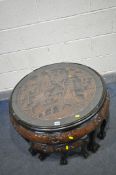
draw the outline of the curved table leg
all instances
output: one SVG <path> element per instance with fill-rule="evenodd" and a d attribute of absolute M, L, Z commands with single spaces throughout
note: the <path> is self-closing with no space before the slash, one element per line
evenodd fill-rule
<path fill-rule="evenodd" d="M 67 157 L 67 153 L 63 152 L 64 153 L 61 153 L 60 165 L 67 165 L 68 164 Z"/>
<path fill-rule="evenodd" d="M 41 152 L 41 154 L 40 152 L 38 158 L 42 161 L 46 159 L 49 155 L 50 154 L 44 153 Z"/>
<path fill-rule="evenodd" d="M 101 125 L 100 128 L 100 130 L 98 134 L 97 135 L 98 138 L 100 139 L 104 139 L 106 135 L 106 128 L 107 122 L 108 121 L 104 120 Z"/>
<path fill-rule="evenodd" d="M 87 143 L 83 143 L 81 147 L 81 154 L 82 154 L 84 158 L 88 158 L 89 154 L 87 150 Z"/>
<path fill-rule="evenodd" d="M 97 151 L 100 146 L 98 143 L 96 143 L 95 139 L 96 141 L 96 131 L 97 130 L 93 131 L 88 135 L 89 137 L 88 150 L 94 153 Z"/>
<path fill-rule="evenodd" d="M 38 155 L 36 154 L 39 152 L 36 152 L 38 151 L 33 148 L 33 144 L 32 143 L 29 149 L 28 149 L 32 156 Z"/>

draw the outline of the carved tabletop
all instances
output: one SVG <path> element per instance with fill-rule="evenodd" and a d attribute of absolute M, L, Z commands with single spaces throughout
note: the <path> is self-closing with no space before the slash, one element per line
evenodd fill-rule
<path fill-rule="evenodd" d="M 58 63 L 46 66 L 45 66 L 35 70 L 22 79 L 15 88 L 12 94 L 12 109 L 17 118 L 22 122 L 28 125 L 40 128 L 52 128 L 56 127 L 61 128 L 59 127 L 67 126 L 73 123 L 78 123 L 88 118 L 97 107 L 102 99 L 103 93 L 103 84 L 100 76 L 95 71 L 91 69 L 86 66 L 74 63 Z"/>

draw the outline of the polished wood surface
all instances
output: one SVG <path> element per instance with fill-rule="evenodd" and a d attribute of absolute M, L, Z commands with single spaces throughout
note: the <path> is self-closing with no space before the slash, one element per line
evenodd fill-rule
<path fill-rule="evenodd" d="M 97 128 L 100 127 L 101 123 L 105 120 L 107 120 L 109 112 L 109 97 L 107 96 L 105 101 L 102 107 L 98 113 L 90 120 L 80 126 L 81 127 L 74 128 L 70 130 L 61 132 L 47 133 L 44 132 L 44 133 L 32 131 L 25 128 L 22 125 L 18 124 L 14 117 L 11 116 L 11 120 L 13 124 L 13 125 L 16 129 L 23 137 L 32 142 L 38 142 L 38 147 L 42 149 L 46 152 L 47 151 L 49 152 L 51 149 L 49 151 L 50 146 L 48 145 L 48 148 L 45 148 L 48 150 L 44 150 L 41 146 L 43 145 L 41 144 L 52 144 L 51 148 L 52 147 L 54 147 L 54 144 L 60 144 L 64 143 L 65 144 L 71 142 L 74 144 L 74 143 L 72 142 L 77 141 L 86 135 L 93 131 Z M 55 150 L 55 148 L 53 148 L 54 152 Z M 73 149 L 75 148 L 74 146 Z M 62 151 L 62 148 L 61 149 Z M 57 149 L 56 150 L 57 152 Z"/>
<path fill-rule="evenodd" d="M 14 117 L 21 122 L 39 129 L 42 128 L 48 129 L 57 128 L 61 128 L 65 126 L 71 125 L 71 123 L 77 123 L 89 117 L 91 112 L 95 110 L 96 106 L 103 103 L 101 101 L 103 97 L 104 91 L 104 85 L 102 80 L 100 76 L 96 72 L 89 68 L 85 66 L 79 64 L 69 63 L 59 63 L 57 64 L 49 65 L 38 69 L 32 72 L 22 79 L 13 91 L 11 99 L 12 103 L 11 106 L 13 113 Z"/>
<path fill-rule="evenodd" d="M 49 65 L 38 69 L 29 74 L 20 81 L 15 88 L 11 96 L 9 109 L 11 122 L 19 134 L 29 142 L 30 146 L 29 152 L 30 151 L 32 155 L 40 154 L 39 157 L 42 161 L 49 153 L 58 152 L 62 152 L 61 160 L 61 164 L 67 164 L 66 156 L 68 152 L 77 149 L 81 150 L 82 155 L 87 158 L 89 154 L 88 151 L 95 152 L 98 150 L 99 146 L 96 142 L 96 136 L 100 139 L 104 139 L 106 132 L 106 127 L 108 122 L 109 114 L 109 109 L 110 99 L 104 82 L 101 76 L 97 72 L 86 66 L 78 64 L 70 63 L 59 63 L 57 64 Z"/>

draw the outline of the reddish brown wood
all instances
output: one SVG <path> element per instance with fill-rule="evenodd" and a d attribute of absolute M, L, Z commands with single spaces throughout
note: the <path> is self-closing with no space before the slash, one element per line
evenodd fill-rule
<path fill-rule="evenodd" d="M 13 125 L 19 134 L 24 138 L 30 142 L 31 146 L 30 152 L 34 154 L 37 152 L 41 153 L 64 152 L 68 152 L 72 150 L 80 147 L 85 157 L 87 156 L 86 149 L 87 147 L 90 151 L 94 152 L 98 149 L 98 145 L 95 141 L 96 137 L 96 133 L 98 129 L 102 129 L 101 133 L 99 134 L 99 138 L 104 138 L 104 129 L 103 122 L 107 121 L 109 113 L 109 103 L 110 101 L 109 96 L 106 90 L 105 84 L 100 75 L 95 72 L 87 67 L 82 65 L 74 64 L 66 63 L 68 64 L 60 63 L 59 65 L 55 64 L 33 72 L 21 81 L 14 90 L 13 94 L 11 98 L 10 113 L 10 118 Z M 75 116 L 78 112 L 82 114 L 80 119 L 76 119 Z M 59 127 L 54 125 L 54 121 L 59 121 L 61 122 Z M 45 127 L 49 130 L 41 130 L 41 127 Z M 89 117 L 91 112 L 93 115 L 90 119 Z M 58 131 L 51 129 L 55 127 Z M 70 125 L 72 127 L 67 127 Z M 63 128 L 65 125 L 65 129 Z"/>
<path fill-rule="evenodd" d="M 11 121 L 13 125 L 17 131 L 19 133 L 26 139 L 32 142 L 40 142 L 36 145 L 35 143 L 34 149 L 35 148 L 42 151 L 43 150 L 45 149 L 46 151 L 50 152 L 54 151 L 65 150 L 65 149 L 63 146 L 61 149 L 57 148 L 55 148 L 54 144 L 56 144 L 67 143 L 71 141 L 69 138 L 71 135 L 74 139 L 72 140 L 74 141 L 78 139 L 79 139 L 88 134 L 97 128 L 101 125 L 102 121 L 107 119 L 109 111 L 109 97 L 107 96 L 105 101 L 101 109 L 92 119 L 85 123 L 81 126 L 78 128 L 73 129 L 68 131 L 61 132 L 48 134 L 46 133 L 36 133 L 25 128 L 16 122 L 15 118 L 11 116 Z M 75 147 L 76 145 L 77 147 L 83 142 L 77 141 L 73 143 L 70 149 Z M 53 144 L 53 146 L 47 146 L 41 144 Z M 44 149 L 42 148 L 44 147 Z M 46 149 L 45 148 L 46 146 Z"/>

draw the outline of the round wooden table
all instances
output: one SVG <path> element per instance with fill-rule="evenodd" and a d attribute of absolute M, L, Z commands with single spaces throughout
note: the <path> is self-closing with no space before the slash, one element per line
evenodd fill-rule
<path fill-rule="evenodd" d="M 40 160 L 42 160 L 49 154 L 55 152 L 61 152 L 61 157 L 60 164 L 67 164 L 67 157 L 68 153 L 75 150 L 80 153 L 86 158 L 88 157 L 89 151 L 94 152 L 98 151 L 99 145 L 96 141 L 96 137 L 103 139 L 106 134 L 106 127 L 108 119 L 109 113 L 109 96 L 104 82 L 101 76 L 95 71 L 87 66 L 75 63 L 55 63 L 57 64 L 48 65 L 35 70 L 26 76 L 17 84 L 12 93 L 10 100 L 10 118 L 13 125 L 16 129 L 18 133 L 28 141 L 30 145 L 29 150 L 33 156 L 39 153 Z"/>

